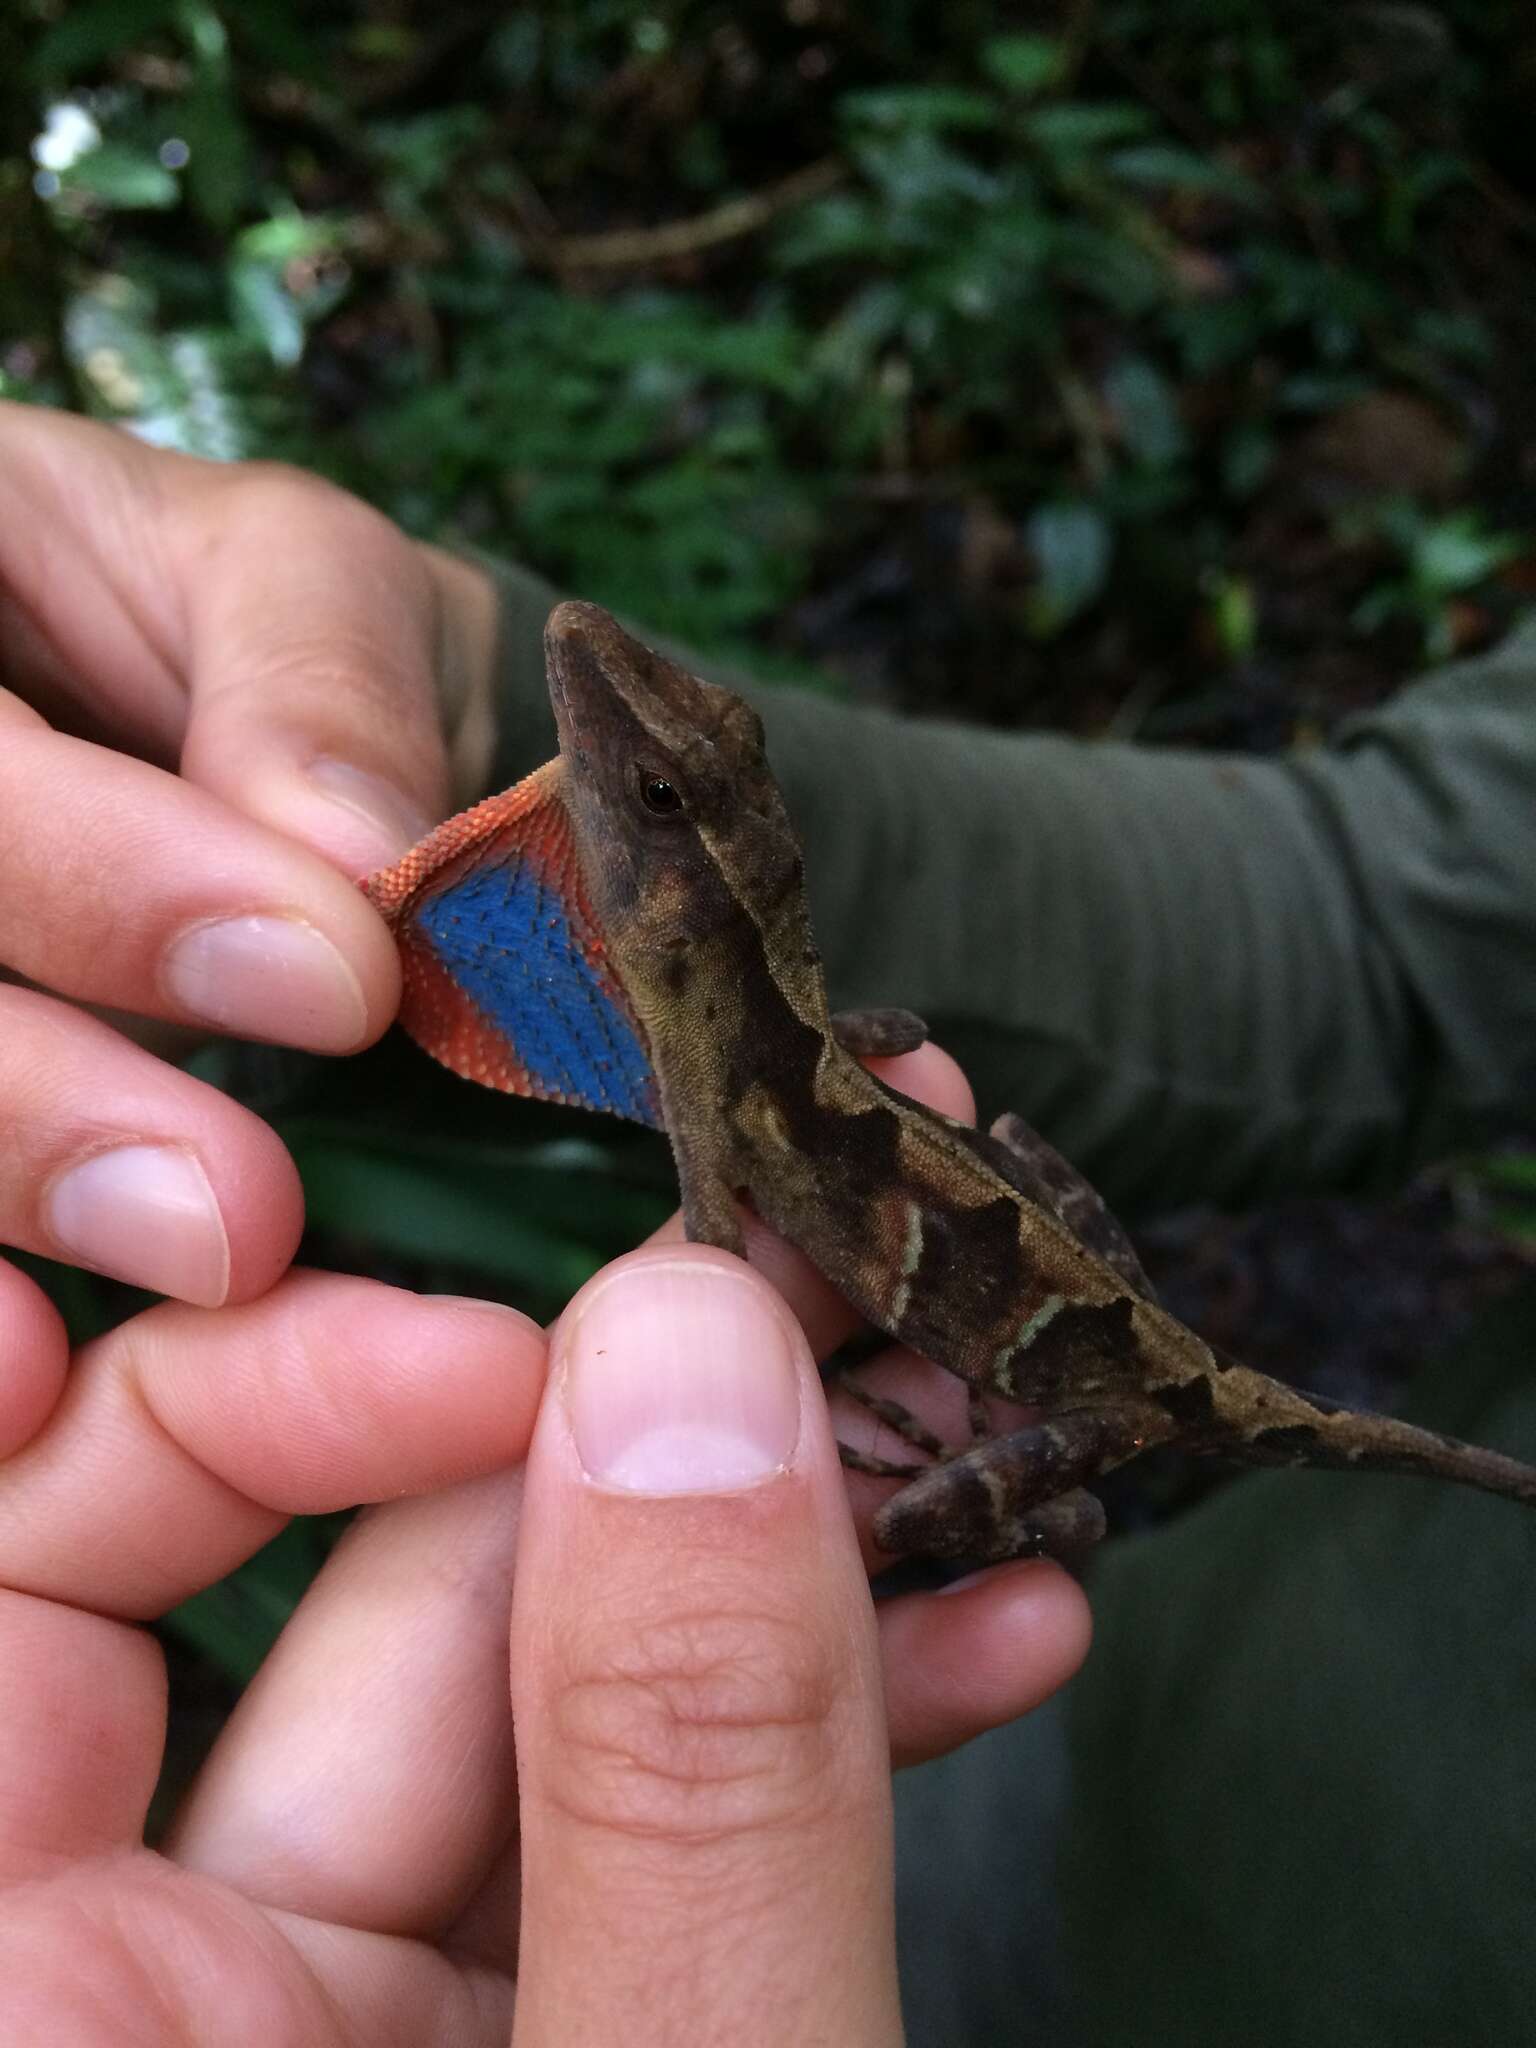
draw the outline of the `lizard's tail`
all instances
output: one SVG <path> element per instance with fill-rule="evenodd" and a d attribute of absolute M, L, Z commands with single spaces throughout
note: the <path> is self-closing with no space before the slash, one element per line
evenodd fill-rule
<path fill-rule="evenodd" d="M 1214 1425 L 1199 1433 L 1190 1447 L 1247 1463 L 1408 1472 L 1447 1479 L 1510 1498 L 1536 1503 L 1536 1468 L 1505 1455 L 1384 1416 L 1345 1408 L 1322 1397 L 1301 1393 L 1240 1366 L 1231 1366 L 1217 1377 Z"/>

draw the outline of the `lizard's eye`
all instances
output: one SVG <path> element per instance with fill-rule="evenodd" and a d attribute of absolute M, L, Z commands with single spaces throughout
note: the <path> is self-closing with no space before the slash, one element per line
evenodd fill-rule
<path fill-rule="evenodd" d="M 655 816 L 668 817 L 680 814 L 684 808 L 682 795 L 674 783 L 663 775 L 642 770 L 639 777 L 639 790 L 642 803 Z"/>

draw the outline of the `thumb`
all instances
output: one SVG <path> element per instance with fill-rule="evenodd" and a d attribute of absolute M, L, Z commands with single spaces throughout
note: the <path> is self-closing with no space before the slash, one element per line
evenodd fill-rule
<path fill-rule="evenodd" d="M 855 2048 L 900 2042 L 894 1954 L 888 1749 L 873 1614 L 816 1371 L 798 1324 L 764 1280 L 731 1256 L 696 1246 L 654 1246 L 616 1262 L 577 1295 L 556 1331 L 550 1381 L 529 1462 L 513 1597 L 513 1698 L 521 1791 L 523 1891 L 516 2041 L 520 2048 L 729 2039 L 739 2044 L 832 2040 Z"/>

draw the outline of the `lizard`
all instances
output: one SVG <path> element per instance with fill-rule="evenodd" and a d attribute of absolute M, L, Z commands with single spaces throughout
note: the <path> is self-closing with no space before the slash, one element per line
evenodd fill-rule
<path fill-rule="evenodd" d="M 1089 1183 L 1018 1116 L 1004 1116 L 985 1133 L 902 1096 L 861 1061 L 921 1044 L 926 1027 L 904 1010 L 831 1014 L 806 902 L 801 848 L 765 753 L 762 720 L 743 699 L 643 645 L 597 605 L 568 600 L 551 612 L 544 641 L 560 753 L 521 783 L 448 821 L 363 888 L 394 930 L 403 963 L 402 1023 L 428 1053 L 461 1075 L 501 1090 L 609 1111 L 665 1131 L 674 1151 L 687 1237 L 743 1255 L 742 1201 L 809 1258 L 871 1325 L 969 1384 L 975 1441 L 946 1446 L 896 1403 L 860 1396 L 932 1462 L 881 1461 L 841 1446 L 848 1465 L 907 1481 L 876 1513 L 875 1542 L 890 1553 L 987 1560 L 1075 1550 L 1103 1534 L 1104 1512 L 1087 1483 L 1150 1447 L 1168 1444 L 1241 1462 L 1425 1473 L 1536 1503 L 1536 1467 L 1384 1416 L 1342 1407 L 1228 1359 L 1159 1305 L 1126 1235 Z M 1028 1405 L 1038 1418 L 1002 1435 L 982 1436 L 985 1394 Z"/>

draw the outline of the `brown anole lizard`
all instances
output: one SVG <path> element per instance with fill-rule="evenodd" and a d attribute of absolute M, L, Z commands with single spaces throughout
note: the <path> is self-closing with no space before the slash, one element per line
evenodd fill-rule
<path fill-rule="evenodd" d="M 748 704 L 641 645 L 596 605 L 565 602 L 550 616 L 545 645 L 561 755 L 521 786 L 450 822 L 367 887 L 400 939 L 407 983 L 401 1018 L 431 1053 L 470 1077 L 529 1094 L 585 1102 L 665 1125 L 674 1152 L 688 1237 L 742 1253 L 741 1199 L 808 1256 L 871 1324 L 986 1392 L 1038 1408 L 1039 1421 L 912 1466 L 844 1454 L 848 1463 L 910 1480 L 876 1516 L 875 1539 L 889 1551 L 995 1559 L 1074 1546 L 1102 1532 L 1102 1511 L 1084 1483 L 1158 1443 L 1250 1461 L 1432 1474 L 1536 1503 L 1536 1468 L 1384 1417 L 1339 1408 L 1226 1359 L 1159 1306 L 1125 1236 L 1086 1181 L 1018 1117 L 1003 1117 L 987 1135 L 904 1098 L 866 1070 L 858 1057 L 920 1044 L 923 1025 L 900 1010 L 831 1018 L 805 903 L 800 846 L 765 756 L 761 723 Z M 889 1403 L 870 1404 L 930 1453 L 929 1434 Z M 565 1036 L 530 1047 L 546 1002 L 562 1014 Z"/>

